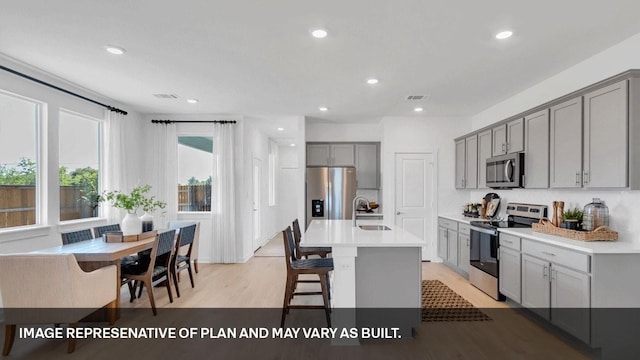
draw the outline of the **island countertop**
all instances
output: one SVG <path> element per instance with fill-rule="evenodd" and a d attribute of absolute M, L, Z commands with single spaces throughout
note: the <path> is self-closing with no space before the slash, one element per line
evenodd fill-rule
<path fill-rule="evenodd" d="M 313 220 L 301 240 L 301 246 L 318 247 L 327 247 L 325 246 L 337 247 L 420 247 L 424 245 L 424 241 L 397 225 L 387 224 L 383 221 L 365 220 L 358 220 L 356 225 L 385 225 L 392 229 L 388 230 L 364 230 L 357 226 L 353 227 L 352 220 Z"/>

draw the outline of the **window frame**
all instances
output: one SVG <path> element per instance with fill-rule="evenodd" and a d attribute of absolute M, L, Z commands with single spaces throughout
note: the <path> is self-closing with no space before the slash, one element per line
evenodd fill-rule
<path fill-rule="evenodd" d="M 179 176 L 180 159 L 178 153 L 178 146 L 180 146 L 179 139 L 181 137 L 210 137 L 214 142 L 215 138 L 215 134 L 211 131 L 199 131 L 190 127 L 192 129 L 180 129 L 179 126 L 176 130 L 176 150 L 175 148 L 176 156 L 176 178 L 180 177 Z M 212 198 L 209 211 L 179 211 L 179 194 L 178 192 L 179 180 L 175 187 L 176 194 L 176 213 L 179 215 L 188 215 L 190 216 L 200 214 L 213 214 L 213 188 L 214 174 L 216 170 L 214 165 L 210 174 L 212 179 L 211 190 L 211 194 Z M 211 154 L 212 158 L 212 165 L 216 158 L 213 149 Z"/>
<path fill-rule="evenodd" d="M 104 170 L 106 165 L 104 158 L 104 139 L 106 119 L 101 119 L 76 111 L 60 106 L 58 109 L 58 129 L 60 129 L 61 118 L 60 114 L 64 112 L 71 115 L 80 117 L 89 121 L 97 122 L 98 128 L 97 141 L 98 151 L 98 192 L 102 193 L 103 189 L 103 185 L 106 179 Z M 58 171 L 56 174 L 58 177 L 58 187 L 57 191 L 58 195 L 58 216 L 57 223 L 62 226 L 78 223 L 89 222 L 105 218 L 104 217 L 104 206 L 98 206 L 98 216 L 93 217 L 65 220 L 61 220 L 60 204 L 60 186 L 59 179 L 60 157 L 59 149 L 60 133 L 58 132 L 58 159 L 57 167 Z"/>
<path fill-rule="evenodd" d="M 48 104 L 43 101 L 2 89 L 0 89 L 0 94 L 21 101 L 25 101 L 35 105 L 35 132 L 34 136 L 35 146 L 36 165 L 35 190 L 35 223 L 31 224 L 4 228 L 0 228 L 0 234 L 14 234 L 26 231 L 34 231 L 39 234 L 43 228 L 48 228 L 47 221 L 47 212 L 45 211 L 48 181 L 47 180 L 48 158 L 46 149 L 48 144 L 46 134 L 48 134 L 47 124 Z M 5 241 L 11 241 L 10 237 Z"/>

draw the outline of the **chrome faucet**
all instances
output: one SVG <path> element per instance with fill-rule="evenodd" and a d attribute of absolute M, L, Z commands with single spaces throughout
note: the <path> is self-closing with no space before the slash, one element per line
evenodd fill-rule
<path fill-rule="evenodd" d="M 352 210 L 352 221 L 353 227 L 356 227 L 356 213 L 357 205 L 359 200 L 365 200 L 368 208 L 369 201 L 368 199 L 362 196 L 357 196 L 353 199 Z"/>

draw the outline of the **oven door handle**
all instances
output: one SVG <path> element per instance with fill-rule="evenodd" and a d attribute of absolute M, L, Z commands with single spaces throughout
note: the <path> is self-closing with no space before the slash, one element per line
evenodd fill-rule
<path fill-rule="evenodd" d="M 498 234 L 497 230 L 486 229 L 482 228 L 474 227 L 472 225 L 471 229 L 472 231 L 476 231 L 482 233 L 490 235 L 495 236 Z"/>

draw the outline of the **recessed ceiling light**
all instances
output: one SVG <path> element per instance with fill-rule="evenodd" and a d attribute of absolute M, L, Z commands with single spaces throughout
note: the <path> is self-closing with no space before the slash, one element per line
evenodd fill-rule
<path fill-rule="evenodd" d="M 373 85 L 373 84 L 377 84 L 379 82 L 378 79 L 372 78 L 371 78 L 367 80 L 367 83 Z"/>
<path fill-rule="evenodd" d="M 197 99 L 187 99 L 186 101 L 191 104 L 195 104 L 199 102 L 198 101 Z"/>
<path fill-rule="evenodd" d="M 110 45 L 106 45 L 105 48 L 106 51 L 112 54 L 117 55 L 121 55 L 125 53 L 126 51 L 124 48 L 116 46 Z"/>
<path fill-rule="evenodd" d="M 322 29 L 315 29 L 311 31 L 312 36 L 316 38 L 325 38 L 327 35 L 328 34 L 326 30 Z"/>
<path fill-rule="evenodd" d="M 295 143 L 291 143 L 290 145 L 291 147 L 295 147 L 296 146 Z"/>
<path fill-rule="evenodd" d="M 423 108 L 421 107 L 418 107 L 414 108 L 414 111 L 417 112 L 422 112 L 423 110 Z"/>
<path fill-rule="evenodd" d="M 328 111 L 328 107 L 324 106 L 320 106 L 318 109 L 323 112 L 324 112 Z"/>
<path fill-rule="evenodd" d="M 496 39 L 497 39 L 501 40 L 506 39 L 512 36 L 514 32 L 506 30 L 508 31 L 502 31 L 495 35 Z"/>
<path fill-rule="evenodd" d="M 284 131 L 284 128 L 280 127 L 278 127 L 277 130 L 280 131 Z"/>

